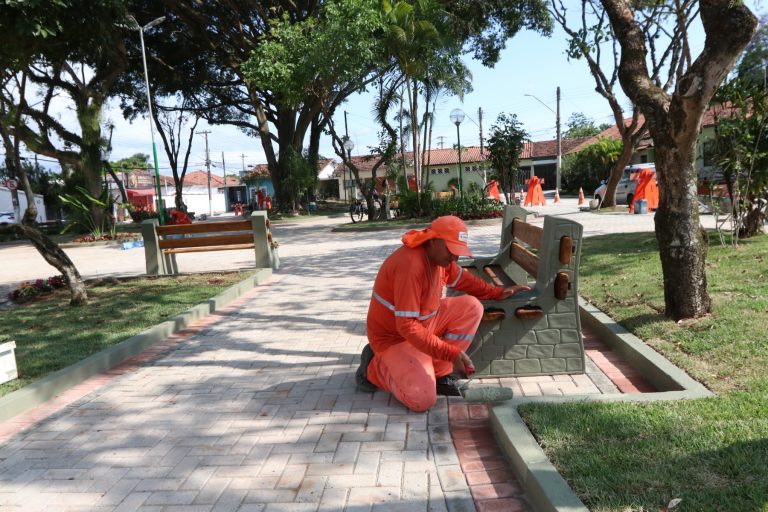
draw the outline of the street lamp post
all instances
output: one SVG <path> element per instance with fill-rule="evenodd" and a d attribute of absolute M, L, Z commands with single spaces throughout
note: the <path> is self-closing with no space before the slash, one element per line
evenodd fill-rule
<path fill-rule="evenodd" d="M 351 159 L 351 153 L 354 148 L 354 143 L 349 137 L 345 136 L 345 139 L 343 143 L 343 146 L 346 152 L 347 159 Z M 346 182 L 346 171 L 347 165 L 344 161 L 343 177 L 344 185 L 344 198 L 345 204 L 347 203 Z"/>
<path fill-rule="evenodd" d="M 165 225 L 165 214 L 162 201 L 160 179 L 156 146 L 154 134 L 154 121 L 152 109 L 152 103 L 149 82 L 145 48 L 143 35 L 144 31 L 157 26 L 165 20 L 165 16 L 155 19 L 142 27 L 133 16 L 129 15 L 128 17 L 134 25 L 132 28 L 139 32 L 140 38 L 145 79 L 148 105 L 154 164 L 156 183 L 157 203 L 160 225 Z"/>
<path fill-rule="evenodd" d="M 457 132 L 457 136 L 459 176 L 459 187 L 460 197 L 463 202 L 463 175 L 461 155 L 460 130 L 459 127 L 465 118 L 465 114 L 462 110 L 457 108 L 458 109 L 453 109 L 450 113 L 450 119 L 456 126 Z"/>
<path fill-rule="evenodd" d="M 547 104 L 532 94 L 524 94 L 524 96 L 532 97 L 556 115 L 556 129 L 557 145 L 556 168 L 556 191 L 559 191 L 561 184 L 562 151 L 561 123 L 560 122 L 560 88 L 559 85 L 556 89 L 557 107 L 557 111 L 552 110 Z"/>

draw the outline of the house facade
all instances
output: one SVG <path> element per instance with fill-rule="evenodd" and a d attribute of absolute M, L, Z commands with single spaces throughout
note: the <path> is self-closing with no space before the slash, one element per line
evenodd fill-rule
<path fill-rule="evenodd" d="M 457 183 L 460 177 L 464 190 L 475 185 L 481 189 L 487 185 L 489 176 L 494 170 L 488 157 L 488 150 L 479 146 L 466 146 L 461 149 L 461 156 L 456 148 L 433 149 L 426 152 L 422 163 L 426 178 L 435 192 L 451 192 L 451 183 Z M 554 188 L 556 182 L 557 140 L 525 142 L 521 156 L 515 190 L 525 187 L 528 179 L 533 176 L 541 177 L 550 188 Z M 334 176 L 338 181 L 339 198 L 362 197 L 351 172 L 342 164 L 338 164 Z M 562 140 L 561 144 L 562 156 L 575 153 L 598 140 L 596 136 Z M 351 159 L 359 170 L 361 178 L 366 184 L 370 182 L 374 159 L 368 156 L 356 156 Z M 377 169 L 377 190 L 382 191 L 381 181 L 389 175 L 387 167 L 383 165 Z M 409 183 L 413 183 L 412 152 L 405 153 Z"/>
<path fill-rule="evenodd" d="M 208 171 L 200 170 L 186 172 L 182 192 L 182 199 L 188 211 L 197 214 L 217 214 L 233 210 L 233 205 L 241 198 L 245 198 L 245 188 L 238 179 L 231 176 L 225 178 L 212 173 L 210 177 L 210 196 L 209 191 Z M 157 199 L 156 178 L 153 171 L 142 169 L 117 174 L 125 189 L 129 203 L 136 207 L 147 208 L 155 212 Z M 171 208 L 175 206 L 176 189 L 173 177 L 160 174 L 160 191 L 164 208 Z M 108 181 L 110 192 L 115 202 L 113 215 L 119 220 L 127 220 L 128 216 L 124 208 L 119 207 L 122 200 L 118 187 L 110 177 Z"/>

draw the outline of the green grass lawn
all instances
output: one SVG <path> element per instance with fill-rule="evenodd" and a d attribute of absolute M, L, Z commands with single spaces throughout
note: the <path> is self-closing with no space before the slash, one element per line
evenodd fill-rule
<path fill-rule="evenodd" d="M 44 296 L 33 302 L 0 312 L 0 343 L 11 340 L 16 342 L 16 355 L 19 379 L 0 385 L 0 397 L 130 337 L 214 296 L 251 275 L 251 272 L 229 272 L 212 274 L 194 274 L 179 276 L 111 279 L 91 282 L 88 286 L 89 302 L 87 306 L 73 308 L 68 305 L 69 294 L 66 289 Z"/>
<path fill-rule="evenodd" d="M 531 404 L 519 410 L 551 460 L 588 507 L 595 511 L 661 511 L 674 497 L 683 499 L 674 511 L 768 511 L 768 236 L 743 241 L 738 248 L 715 246 L 716 236 L 710 246 L 707 277 L 712 303 L 712 315 L 698 320 L 675 323 L 665 318 L 661 271 L 654 234 L 624 234 L 591 238 L 584 241 L 580 271 L 582 295 L 717 394 L 716 398 L 647 404 L 617 403 L 579 403 L 563 405 Z"/>

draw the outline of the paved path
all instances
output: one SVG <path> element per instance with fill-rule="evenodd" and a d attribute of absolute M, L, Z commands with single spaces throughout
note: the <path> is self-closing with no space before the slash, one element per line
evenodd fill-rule
<path fill-rule="evenodd" d="M 428 414 L 411 413 L 385 393 L 356 392 L 353 377 L 365 339 L 365 319 L 371 284 L 381 261 L 399 245 L 400 231 L 332 233 L 330 227 L 347 219 L 320 219 L 274 227 L 283 266 L 267 285 L 255 289 L 238 304 L 173 339 L 162 348 L 115 372 L 92 380 L 72 402 L 47 417 L 30 413 L 26 430 L 9 437 L 0 447 L 0 508 L 4 511 L 320 511 L 527 510 L 526 502 L 507 467 L 482 432 L 483 407 L 467 407 L 458 399 L 441 398 Z M 616 386 L 590 361 L 588 376 L 505 379 L 503 383 L 526 395 L 616 391 Z M 143 271 L 143 251 L 104 247 L 67 249 L 86 276 Z M 48 275 L 27 247 L 0 247 L 3 266 L 0 283 Z M 582 216 L 588 233 L 647 229 L 647 218 L 584 215 L 559 204 L 549 213 Z M 497 251 L 500 222 L 481 222 L 471 226 L 471 247 L 479 256 Z M 249 259 L 250 254 L 209 253 L 180 263 L 182 269 L 218 268 Z"/>

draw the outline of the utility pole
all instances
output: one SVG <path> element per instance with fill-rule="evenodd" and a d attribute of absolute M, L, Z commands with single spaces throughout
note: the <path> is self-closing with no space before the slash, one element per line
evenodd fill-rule
<path fill-rule="evenodd" d="M 242 167 L 243 177 L 245 174 L 246 169 L 245 164 L 245 159 L 246 155 L 245 154 L 241 154 L 242 163 Z"/>
<path fill-rule="evenodd" d="M 445 136 L 438 136 L 437 138 L 440 149 L 443 149 L 444 145 Z"/>
<path fill-rule="evenodd" d="M 347 204 L 347 191 L 346 174 L 346 170 L 347 166 L 346 162 L 343 162 L 344 167 L 343 168 L 343 185 L 342 187 L 344 191 L 343 193 L 344 197 L 344 203 Z M 349 140 L 348 129 L 347 112 L 345 109 L 344 114 L 345 136 L 345 143 Z M 348 159 L 352 155 L 347 155 Z M 344 149 L 346 150 L 346 146 Z"/>
<path fill-rule="evenodd" d="M 562 155 L 562 140 L 561 133 L 560 110 L 560 104 L 561 96 L 560 87 L 558 86 L 556 90 L 557 104 L 556 120 L 557 140 L 556 175 L 556 191 L 558 194 L 561 187 L 561 177 Z"/>
<path fill-rule="evenodd" d="M 483 114 L 482 107 L 479 107 L 478 112 L 479 124 L 479 128 L 480 152 L 481 158 L 484 154 L 484 150 L 483 127 Z"/>
<path fill-rule="evenodd" d="M 211 183 L 211 176 L 209 152 L 208 139 L 208 134 L 212 132 L 206 130 L 206 131 L 197 132 L 197 134 L 202 134 L 205 138 L 206 156 L 206 160 L 205 162 L 207 170 L 207 182 L 208 194 L 209 210 L 208 215 L 211 216 L 212 214 L 212 206 Z"/>
<path fill-rule="evenodd" d="M 229 211 L 230 204 L 228 187 L 227 185 L 226 166 L 224 153 L 223 150 L 221 154 L 222 158 L 222 172 L 223 184 L 225 196 L 225 211 Z"/>
<path fill-rule="evenodd" d="M 484 150 L 483 127 L 483 114 L 482 107 L 479 107 L 478 112 L 479 123 L 480 149 L 481 166 L 483 174 L 483 182 L 486 186 L 488 182 L 487 179 L 486 168 L 484 162 Z"/>

